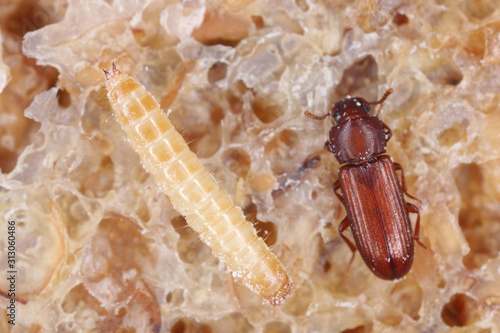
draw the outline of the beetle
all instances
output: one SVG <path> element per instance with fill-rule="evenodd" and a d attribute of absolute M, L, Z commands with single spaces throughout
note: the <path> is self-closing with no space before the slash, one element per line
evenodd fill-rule
<path fill-rule="evenodd" d="M 340 235 L 353 253 L 349 265 L 351 265 L 357 248 L 366 265 L 377 277 L 387 280 L 399 279 L 406 275 L 411 268 L 414 257 L 414 240 L 426 248 L 419 240 L 420 216 L 419 209 L 413 204 L 405 201 L 404 194 L 417 201 L 421 202 L 408 193 L 402 166 L 386 154 L 387 143 L 392 136 L 390 128 L 379 119 L 378 115 L 386 98 L 393 92 L 389 88 L 380 100 L 371 103 L 359 97 L 348 97 L 335 103 L 330 112 L 322 116 L 315 116 L 306 110 L 305 115 L 316 120 L 322 120 L 330 116 L 334 119 L 335 123 L 330 129 L 329 138 L 325 143 L 325 149 L 333 154 L 342 166 L 339 170 L 338 180 L 333 185 L 334 192 L 344 205 L 347 215 L 341 222 L 338 228 Z M 351 242 L 343 233 L 350 226 L 356 246 Z M 370 105 L 380 104 L 379 112 L 370 117 Z M 409 213 L 417 214 L 414 233 L 412 229 Z M 401 183 L 397 174 L 398 169 L 401 174 Z"/>

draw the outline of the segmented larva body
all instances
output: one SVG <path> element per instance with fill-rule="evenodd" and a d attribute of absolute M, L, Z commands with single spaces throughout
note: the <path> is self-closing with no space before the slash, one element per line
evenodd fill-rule
<path fill-rule="evenodd" d="M 159 105 L 143 86 L 129 76 L 122 73 L 114 66 L 111 72 L 105 72 L 108 97 L 118 121 L 125 132 L 131 145 L 137 152 L 145 169 L 153 175 L 156 183 L 169 197 L 174 208 L 184 216 L 189 226 L 200 235 L 200 239 L 208 245 L 219 259 L 225 263 L 234 276 L 240 277 L 244 285 L 273 304 L 281 304 L 291 291 L 291 282 L 281 263 L 257 234 L 252 224 L 246 220 L 240 208 L 236 207 L 226 192 L 218 186 L 211 174 L 207 172 L 197 157 L 189 148 L 183 138 L 175 128 Z"/>

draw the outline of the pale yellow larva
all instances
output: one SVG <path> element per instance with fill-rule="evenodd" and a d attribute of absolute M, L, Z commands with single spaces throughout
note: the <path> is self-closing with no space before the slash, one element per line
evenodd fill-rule
<path fill-rule="evenodd" d="M 235 206 L 228 194 L 217 185 L 212 175 L 206 171 L 198 158 L 188 147 L 184 139 L 174 127 L 162 109 L 142 85 L 129 76 L 118 71 L 114 65 L 110 73 L 105 71 L 108 97 L 118 121 L 125 132 L 131 145 L 137 152 L 145 169 L 153 175 L 156 183 L 169 197 L 174 208 L 184 215 L 189 226 L 200 234 L 201 240 L 207 244 L 218 258 L 225 263 L 234 276 L 241 278 L 243 284 L 272 304 L 281 304 L 290 293 L 292 284 L 281 263 L 257 234 L 252 224 L 246 220 L 240 208 Z"/>

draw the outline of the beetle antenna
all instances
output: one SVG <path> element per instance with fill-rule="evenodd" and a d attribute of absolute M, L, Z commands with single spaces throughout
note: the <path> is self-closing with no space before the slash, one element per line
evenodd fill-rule
<path fill-rule="evenodd" d="M 313 114 L 308 111 L 305 111 L 304 114 L 310 118 L 316 120 L 323 120 L 329 116 L 330 114 L 331 113 L 324 114 L 326 115 L 318 116 L 317 116 Z"/>
<path fill-rule="evenodd" d="M 376 116 L 378 117 L 383 106 L 384 101 L 386 100 L 389 95 L 393 93 L 393 89 L 391 88 L 389 88 L 382 97 L 381 99 L 375 102 L 368 102 L 365 104 L 371 105 L 375 105 L 380 104 L 380 106 L 375 115 Z"/>

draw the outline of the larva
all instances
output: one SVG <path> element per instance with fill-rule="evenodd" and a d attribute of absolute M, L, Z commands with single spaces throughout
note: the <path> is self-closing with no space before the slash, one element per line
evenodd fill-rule
<path fill-rule="evenodd" d="M 174 127 L 163 110 L 142 85 L 129 76 L 118 71 L 113 63 L 112 72 L 105 72 L 108 97 L 118 121 L 135 151 L 139 154 L 141 162 L 145 169 L 154 176 L 155 182 L 170 199 L 173 207 L 185 217 L 188 225 L 200 235 L 200 239 L 208 245 L 219 259 L 224 262 L 235 277 L 239 277 L 245 286 L 272 304 L 281 304 L 290 293 L 292 284 L 281 263 L 257 234 L 252 224 L 246 220 L 240 208 L 235 205 L 227 193 L 217 185 L 212 175 L 206 171 L 198 158 L 189 148 L 183 138 Z"/>

